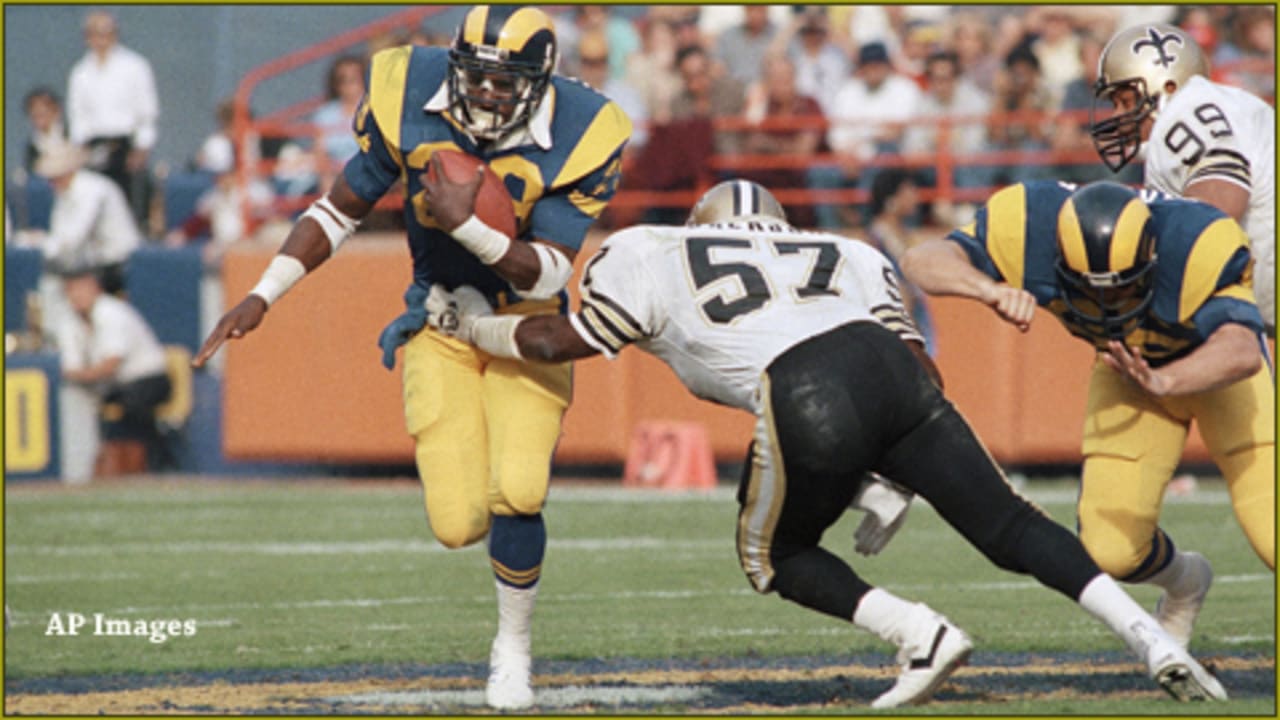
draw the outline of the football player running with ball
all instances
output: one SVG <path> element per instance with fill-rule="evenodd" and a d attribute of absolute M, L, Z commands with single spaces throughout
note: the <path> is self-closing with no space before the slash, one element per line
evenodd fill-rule
<path fill-rule="evenodd" d="M 493 708 L 512 709 L 532 706 L 530 622 L 547 538 L 541 511 L 547 494 L 550 464 L 572 385 L 569 363 L 533 365 L 487 355 L 427 327 L 423 304 L 430 285 L 473 287 L 511 316 L 564 313 L 567 309 L 566 285 L 587 230 L 615 193 L 630 122 L 617 106 L 583 84 L 553 75 L 558 53 L 552 18 L 539 9 L 511 6 L 478 6 L 467 12 L 449 49 L 405 46 L 380 51 L 371 61 L 367 95 L 352 120 L 361 150 L 346 166 L 330 191 L 303 214 L 251 293 L 219 321 L 194 361 L 199 367 L 228 339 L 243 337 L 261 323 L 269 308 L 292 286 L 333 254 L 384 194 L 401 181 L 414 280 L 405 294 L 406 312 L 391 323 L 379 339 L 386 367 L 394 367 L 396 349 L 403 345 L 403 385 L 407 431 L 412 434 L 430 528 L 441 545 L 456 549 L 486 539 L 497 588 L 499 624 L 491 650 L 486 700 Z M 447 180 L 435 153 L 445 150 L 459 151 L 486 161 L 512 195 L 520 238 L 510 239 L 474 216 L 474 198 L 482 176 L 461 183 Z M 429 162 L 437 179 L 428 179 Z"/>
<path fill-rule="evenodd" d="M 1148 23 L 1121 31 L 1112 38 L 1100 56 L 1090 130 L 1101 159 L 1116 172 L 1137 155 L 1143 155 L 1146 186 L 1176 196 L 1200 200 L 1213 205 L 1235 219 L 1246 230 L 1255 262 L 1252 280 L 1258 307 L 1271 337 L 1275 337 L 1275 119 L 1273 106 L 1243 90 L 1210 81 L 1208 61 L 1195 41 L 1178 27 Z"/>
<path fill-rule="evenodd" d="M 1153 194 L 1150 202 L 1124 185 L 1104 181 L 1077 188 L 1064 183 L 1034 182 L 1005 187 L 991 197 L 972 222 L 943 238 L 923 242 L 904 255 L 904 274 L 928 293 L 972 298 L 988 305 L 1004 320 L 1026 331 L 1038 304 L 1056 316 L 1072 334 L 1093 345 L 1098 352 L 1090 380 L 1083 438 L 1084 466 L 1078 509 L 1079 537 L 1098 565 L 1113 577 L 1127 582 L 1155 584 L 1164 591 L 1155 612 L 1162 626 L 1185 648 L 1213 578 L 1209 562 L 1197 553 L 1180 551 L 1158 522 L 1164 491 L 1179 461 L 1193 419 L 1227 484 L 1236 518 L 1259 558 L 1274 571 L 1275 535 L 1275 388 L 1260 316 L 1247 280 L 1251 260 L 1246 235 L 1234 220 L 1207 204 Z"/>
<path fill-rule="evenodd" d="M 1092 561 L 1076 537 L 1014 491 L 961 416 L 942 394 L 936 371 L 906 310 L 889 260 L 864 243 L 834 235 L 799 231 L 787 224 L 782 207 L 764 187 L 738 179 L 715 186 L 700 199 L 685 227 L 639 226 L 614 233 L 588 263 L 581 282 L 582 308 L 571 315 L 514 316 L 494 313 L 489 301 L 477 289 L 433 287 L 428 303 L 431 323 L 497 357 L 551 364 L 602 353 L 611 359 L 631 343 L 667 362 L 690 391 L 704 399 L 753 412 L 757 420 L 738 494 L 737 551 L 752 586 L 865 629 L 896 646 L 902 670 L 893 686 L 874 700 L 873 707 L 888 708 L 925 701 L 969 654 L 973 643 L 962 630 L 930 608 L 869 585 L 842 559 L 820 547 L 820 539 L 860 492 L 864 477 L 874 470 L 927 500 L 939 514 L 998 567 L 1029 575 L 1072 599 L 1111 628 L 1146 665 L 1151 677 L 1178 699 L 1225 699 L 1223 687 Z"/>

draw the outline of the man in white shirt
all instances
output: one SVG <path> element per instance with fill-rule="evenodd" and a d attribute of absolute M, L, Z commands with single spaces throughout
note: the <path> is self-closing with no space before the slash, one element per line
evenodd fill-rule
<path fill-rule="evenodd" d="M 76 268 L 64 278 L 64 291 L 72 313 L 65 315 L 57 333 L 60 349 L 63 380 L 82 388 L 102 402 L 119 404 L 123 410 L 122 418 L 106 426 L 106 438 L 126 438 L 143 441 L 153 464 L 163 453 L 163 444 L 155 422 L 155 408 L 169 399 L 171 391 L 164 349 L 141 314 L 129 303 L 104 292 L 95 272 Z"/>
<path fill-rule="evenodd" d="M 159 107 L 153 72 L 150 63 L 138 53 L 118 43 L 118 29 L 114 16 L 102 11 L 93 11 L 86 16 L 83 27 L 88 52 L 73 66 L 69 76 L 66 111 L 71 141 L 90 149 L 88 166 L 105 174 L 117 183 L 125 193 L 136 218 L 145 216 L 145 186 L 148 158 L 156 142 Z"/>
<path fill-rule="evenodd" d="M 816 168 L 810 172 L 810 188 L 835 189 L 856 186 L 869 191 L 875 174 L 870 166 L 878 155 L 899 153 L 906 125 L 916 114 L 921 95 L 919 87 L 910 79 L 894 71 L 885 44 L 876 40 L 860 47 L 855 73 L 840 86 L 829 108 L 830 127 L 827 137 L 829 146 L 840 159 L 840 167 Z M 842 223 L 838 212 L 831 205 L 821 205 L 816 209 L 819 227 L 830 230 L 845 224 L 862 224 L 863 218 L 854 218 Z"/>
<path fill-rule="evenodd" d="M 882 473 L 928 501 L 940 515 L 999 568 L 1030 575 L 1074 601 L 1103 622 L 1143 660 L 1151 677 L 1177 699 L 1226 699 L 1223 687 L 1092 561 L 1076 537 L 1014 491 L 967 424 L 941 392 L 940 379 L 907 312 L 890 261 L 865 243 L 832 234 L 800 231 L 789 225 L 781 205 L 763 186 L 734 179 L 711 188 L 694 207 L 686 227 L 636 226 L 613 234 L 586 265 L 581 282 L 581 309 L 567 315 L 496 315 L 482 294 L 463 284 L 450 293 L 435 284 L 425 305 L 433 330 L 471 343 L 493 357 L 548 363 L 602 354 L 612 359 L 630 343 L 665 361 L 697 397 L 755 413 L 757 423 L 738 492 L 737 546 L 740 562 L 754 588 L 866 629 L 898 647 L 901 671 L 895 684 L 871 703 L 876 709 L 924 702 L 969 655 L 973 643 L 961 629 L 922 603 L 912 603 L 866 582 L 843 560 L 819 545 L 823 535 L 851 504 L 876 512 L 867 494 L 884 483 L 864 480 L 869 470 Z M 888 520 L 874 553 L 896 529 L 901 513 Z"/>
<path fill-rule="evenodd" d="M 55 192 L 48 234 L 35 233 L 27 242 L 40 246 L 47 266 L 55 271 L 89 266 L 99 272 L 105 290 L 111 294 L 123 288 L 123 267 L 130 254 L 141 244 L 142 235 L 120 189 L 105 176 L 82 168 L 84 153 L 74 146 L 63 145 L 48 149 L 36 163 L 36 172 L 50 180 Z"/>

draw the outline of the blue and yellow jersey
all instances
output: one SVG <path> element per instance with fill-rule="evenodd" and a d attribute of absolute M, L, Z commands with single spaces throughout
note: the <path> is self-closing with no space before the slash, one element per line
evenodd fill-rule
<path fill-rule="evenodd" d="M 1252 263 L 1246 234 L 1234 220 L 1210 205 L 1163 196 L 1144 196 L 1151 211 L 1156 253 L 1153 301 L 1143 321 L 1124 339 L 1127 345 L 1140 348 L 1147 360 L 1157 366 L 1188 355 L 1222 325 L 1235 322 L 1261 333 L 1263 324 L 1252 293 Z M 1095 329 L 1072 321 L 1056 273 L 1058 211 L 1076 188 L 1068 183 L 1037 181 L 1012 185 L 993 194 L 969 224 L 954 230 L 946 238 L 962 245 L 972 265 L 995 280 L 1026 289 L 1073 334 L 1104 350 L 1109 338 Z"/>
<path fill-rule="evenodd" d="M 477 145 L 446 110 L 448 54 L 443 48 L 404 46 L 381 51 L 372 58 L 367 85 L 369 91 L 352 122 L 361 150 L 344 168 L 344 177 L 356 195 L 372 203 L 400 180 L 405 196 L 405 218 L 416 283 L 424 288 L 435 282 L 451 288 L 464 284 L 477 288 L 501 306 L 519 300 L 513 287 L 436 226 L 423 199 L 421 179 L 434 152 L 454 149 L 483 159 L 503 181 L 513 200 L 521 241 L 536 238 L 579 249 L 591 224 L 615 193 L 620 176 L 622 151 L 630 135 L 631 123 L 617 105 L 581 83 L 556 76 L 532 124 L 542 124 L 521 143 Z"/>

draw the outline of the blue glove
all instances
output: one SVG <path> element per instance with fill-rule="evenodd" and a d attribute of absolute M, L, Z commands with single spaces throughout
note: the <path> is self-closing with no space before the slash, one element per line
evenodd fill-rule
<path fill-rule="evenodd" d="M 389 371 L 395 367 L 395 353 L 398 348 L 406 343 L 426 326 L 429 318 L 425 305 L 428 292 L 415 282 L 405 291 L 404 298 L 407 311 L 396 318 L 384 328 L 379 337 L 378 344 L 383 352 L 382 363 Z"/>

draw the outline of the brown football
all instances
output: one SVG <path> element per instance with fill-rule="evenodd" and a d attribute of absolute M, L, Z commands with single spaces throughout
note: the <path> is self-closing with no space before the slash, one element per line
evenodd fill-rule
<path fill-rule="evenodd" d="M 479 158 L 454 150 L 440 150 L 435 153 L 440 157 L 442 167 L 449 179 L 455 182 L 464 182 L 473 177 L 478 165 L 485 165 L 485 176 L 476 198 L 474 213 L 482 222 L 513 239 L 516 239 L 517 225 L 512 199 L 502 180 Z M 434 178 L 434 167 L 428 164 L 428 173 Z"/>

